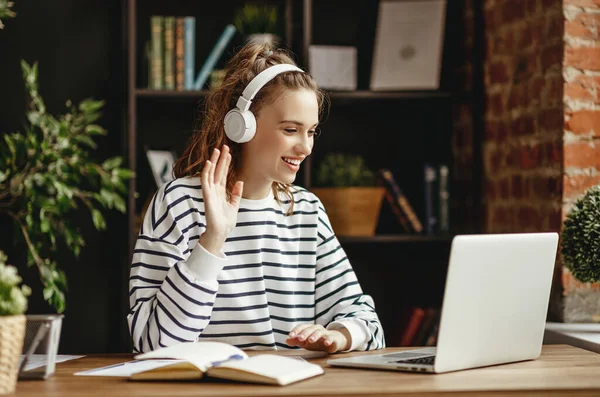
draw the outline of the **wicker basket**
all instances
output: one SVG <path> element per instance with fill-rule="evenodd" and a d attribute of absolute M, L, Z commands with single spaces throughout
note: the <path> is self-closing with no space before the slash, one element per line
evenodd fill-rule
<path fill-rule="evenodd" d="M 0 316 L 0 394 L 7 394 L 15 391 L 19 368 L 19 361 L 23 345 L 26 320 L 25 315 L 16 315 L 12 316 Z"/>
<path fill-rule="evenodd" d="M 333 188 L 314 188 L 310 190 L 322 201 L 329 218 L 334 231 L 338 236 L 373 236 L 376 228 L 385 191 L 383 187 L 335 187 Z"/>

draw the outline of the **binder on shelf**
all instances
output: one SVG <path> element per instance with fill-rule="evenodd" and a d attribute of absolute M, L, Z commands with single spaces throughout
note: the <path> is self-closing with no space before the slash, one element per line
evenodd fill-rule
<path fill-rule="evenodd" d="M 193 87 L 197 90 L 201 90 L 219 58 L 220 58 L 226 47 L 232 38 L 236 30 L 235 26 L 231 24 L 228 24 L 223 31 L 198 74 Z"/>

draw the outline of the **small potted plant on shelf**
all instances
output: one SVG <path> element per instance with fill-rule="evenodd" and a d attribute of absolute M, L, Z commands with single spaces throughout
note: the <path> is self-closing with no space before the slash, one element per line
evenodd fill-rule
<path fill-rule="evenodd" d="M 561 252 L 563 259 L 563 265 L 570 270 L 574 278 L 582 282 L 600 282 L 600 185 L 589 188 L 576 201 L 566 217 L 561 235 Z"/>
<path fill-rule="evenodd" d="M 311 189 L 323 203 L 336 234 L 343 236 L 370 236 L 374 235 L 385 190 L 378 185 L 374 172 L 367 167 L 363 157 L 358 155 L 338 153 L 330 153 L 325 156 L 318 169 L 316 187 Z"/>
<path fill-rule="evenodd" d="M 281 40 L 277 33 L 278 23 L 277 7 L 273 5 L 261 5 L 248 3 L 236 11 L 233 22 L 236 28 L 244 37 L 248 41 L 258 44 L 268 43 L 272 45 L 278 45 Z"/>
<path fill-rule="evenodd" d="M 65 246 L 77 257 L 85 245 L 85 241 L 77 226 L 78 218 L 71 215 L 82 205 L 90 211 L 93 224 L 97 230 L 105 230 L 106 224 L 101 209 L 115 209 L 123 213 L 126 209 L 125 199 L 127 192 L 125 181 L 133 176 L 132 171 L 120 167 L 123 158 L 116 156 L 98 164 L 90 156 L 96 145 L 93 137 L 106 134 L 106 130 L 94 123 L 100 118 L 104 102 L 90 99 L 83 100 L 77 107 L 67 100 L 67 112 L 56 117 L 47 112 L 44 102 L 39 93 L 37 81 L 38 71 L 37 64 L 31 66 L 22 60 L 22 69 L 29 101 L 26 114 L 27 120 L 23 132 L 5 133 L 0 144 L 0 215 L 14 223 L 16 236 L 20 236 L 27 249 L 27 266 L 37 266 L 43 288 L 43 297 L 58 314 L 46 316 L 27 316 L 27 333 L 30 327 L 39 327 L 41 322 L 49 329 L 47 337 L 56 342 L 41 343 L 42 346 L 52 346 L 54 350 L 47 354 L 56 354 L 62 321 L 62 313 L 66 308 L 65 293 L 67 286 L 66 275 L 58 266 L 54 257 L 58 246 Z"/>
<path fill-rule="evenodd" d="M 15 267 L 7 264 L 7 257 L 4 252 L 0 250 L 0 394 L 7 394 L 15 391 L 19 370 L 19 360 L 22 350 L 25 331 L 26 318 L 24 314 L 27 310 L 28 298 L 32 292 L 27 285 L 20 285 L 22 281 Z"/>

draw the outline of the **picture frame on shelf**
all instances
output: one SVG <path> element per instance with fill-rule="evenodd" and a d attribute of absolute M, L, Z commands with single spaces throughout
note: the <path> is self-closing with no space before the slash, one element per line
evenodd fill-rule
<path fill-rule="evenodd" d="M 357 88 L 357 48 L 352 46 L 309 45 L 309 67 L 311 74 L 321 88 L 334 90 L 349 91 L 355 91 Z"/>
<path fill-rule="evenodd" d="M 375 91 L 398 90 L 439 90 L 442 61 L 447 0 L 409 1 L 385 0 L 380 2 L 377 24 L 370 84 L 370 90 Z"/>
<path fill-rule="evenodd" d="M 150 149 L 146 147 L 145 150 L 146 156 L 157 188 L 174 179 L 173 170 L 173 166 L 177 156 L 174 151 L 168 150 L 162 150 Z"/>

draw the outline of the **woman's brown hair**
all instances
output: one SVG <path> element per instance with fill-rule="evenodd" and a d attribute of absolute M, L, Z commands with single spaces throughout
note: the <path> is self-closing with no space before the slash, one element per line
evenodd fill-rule
<path fill-rule="evenodd" d="M 208 94 L 203 106 L 202 116 L 184 152 L 176 161 L 174 165 L 174 174 L 176 178 L 188 176 L 199 175 L 205 163 L 209 159 L 214 148 L 220 148 L 226 143 L 230 148 L 232 157 L 231 164 L 227 177 L 226 189 L 229 199 L 234 183 L 238 180 L 241 173 L 240 164 L 241 144 L 232 141 L 225 134 L 223 121 L 227 112 L 235 107 L 237 101 L 246 87 L 254 77 L 267 68 L 279 64 L 295 64 L 291 56 L 286 50 L 273 48 L 268 44 L 259 45 L 255 44 L 246 44 L 238 51 L 226 65 L 224 80 L 219 87 Z M 275 100 L 280 89 L 288 89 L 293 90 L 306 89 L 312 91 L 316 94 L 320 113 L 322 112 L 326 98 L 312 77 L 307 73 L 293 71 L 284 73 L 278 75 L 264 86 L 253 99 L 250 109 L 257 118 L 262 106 L 271 103 Z M 272 188 L 276 200 L 281 203 L 278 192 L 282 192 L 290 198 L 290 206 L 286 216 L 293 213 L 294 200 L 290 185 L 274 182 Z"/>

